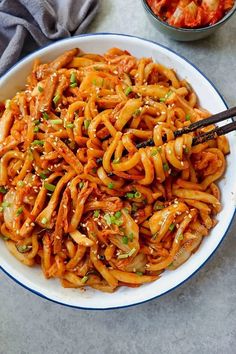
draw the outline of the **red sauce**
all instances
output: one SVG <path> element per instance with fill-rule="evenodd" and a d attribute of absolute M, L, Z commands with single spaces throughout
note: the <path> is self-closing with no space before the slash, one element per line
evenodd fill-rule
<path fill-rule="evenodd" d="M 234 4 L 234 0 L 168 0 L 147 0 L 148 4 L 154 13 L 164 21 L 171 25 L 176 27 L 189 28 L 194 28 L 205 27 L 216 23 L 232 8 Z"/>

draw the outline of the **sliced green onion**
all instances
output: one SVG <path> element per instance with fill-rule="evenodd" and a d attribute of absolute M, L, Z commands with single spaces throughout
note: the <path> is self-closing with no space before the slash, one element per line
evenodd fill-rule
<path fill-rule="evenodd" d="M 85 284 L 89 278 L 88 276 L 84 276 L 81 280 L 82 283 Z"/>
<path fill-rule="evenodd" d="M 38 87 L 38 90 L 41 94 L 44 90 L 43 87 L 39 86 Z"/>
<path fill-rule="evenodd" d="M 127 87 L 124 92 L 127 97 L 132 91 L 132 87 Z"/>
<path fill-rule="evenodd" d="M 169 171 L 169 167 L 168 163 L 164 163 L 163 166 L 164 171 L 167 171 L 165 172 Z"/>
<path fill-rule="evenodd" d="M 186 146 L 184 149 L 184 153 L 188 154 L 189 152 L 189 150 Z"/>
<path fill-rule="evenodd" d="M 97 82 L 95 78 L 94 80 L 92 80 L 93 85 L 97 86 Z"/>
<path fill-rule="evenodd" d="M 33 146 L 40 145 L 38 146 L 43 146 L 44 145 L 44 141 L 40 140 L 35 140 L 30 144 Z"/>
<path fill-rule="evenodd" d="M 137 205 L 133 203 L 131 209 L 132 212 L 136 212 L 138 210 L 138 206 Z"/>
<path fill-rule="evenodd" d="M 158 150 L 156 149 L 152 149 L 151 156 L 155 156 L 158 152 Z"/>
<path fill-rule="evenodd" d="M 76 82 L 71 84 L 70 83 L 70 87 L 74 88 L 78 86 Z"/>
<path fill-rule="evenodd" d="M 191 119 L 191 115 L 190 114 L 186 114 L 185 120 L 188 121 L 192 120 Z"/>
<path fill-rule="evenodd" d="M 94 215 L 95 218 L 98 218 L 100 214 L 100 210 L 95 210 L 93 215 Z"/>
<path fill-rule="evenodd" d="M 73 128 L 74 126 L 74 124 L 72 123 L 68 123 L 66 126 L 66 128 Z"/>
<path fill-rule="evenodd" d="M 30 249 L 30 247 L 26 245 L 16 245 L 17 250 L 21 253 L 25 253 L 26 252 Z"/>
<path fill-rule="evenodd" d="M 19 207 L 17 210 L 16 214 L 18 217 L 21 213 L 22 215 L 23 209 L 23 207 Z"/>
<path fill-rule="evenodd" d="M 84 182 L 80 182 L 79 184 L 79 188 L 82 189 L 84 185 Z"/>
<path fill-rule="evenodd" d="M 40 120 L 35 120 L 34 122 L 35 126 L 40 124 Z"/>
<path fill-rule="evenodd" d="M 130 199 L 134 198 L 134 193 L 126 193 L 125 197 L 129 198 Z"/>
<path fill-rule="evenodd" d="M 154 210 L 156 211 L 164 209 L 164 205 L 163 205 L 156 203 L 154 205 Z"/>
<path fill-rule="evenodd" d="M 58 125 L 63 123 L 62 119 L 52 119 L 54 120 L 49 120 L 49 123 L 54 125 Z"/>
<path fill-rule="evenodd" d="M 139 116 L 141 113 L 141 109 L 139 108 L 135 110 L 133 114 L 133 116 Z"/>
<path fill-rule="evenodd" d="M 109 214 L 105 214 L 104 217 L 105 220 L 108 225 L 111 225 L 112 224 L 111 217 Z"/>
<path fill-rule="evenodd" d="M 22 187 L 25 185 L 25 182 L 21 180 L 17 182 L 17 186 Z"/>
<path fill-rule="evenodd" d="M 140 276 L 144 275 L 143 274 L 142 272 L 138 271 L 135 273 Z"/>
<path fill-rule="evenodd" d="M 8 190 L 4 187 L 2 185 L 0 188 L 0 193 L 2 194 L 6 194 Z"/>
<path fill-rule="evenodd" d="M 129 240 L 127 236 L 123 236 L 125 237 L 122 237 L 122 243 L 124 244 L 128 244 Z"/>
<path fill-rule="evenodd" d="M 109 190 L 110 189 L 113 189 L 114 188 L 114 184 L 110 182 L 108 185 Z"/>
<path fill-rule="evenodd" d="M 116 258 L 120 259 L 124 259 L 130 257 L 135 253 L 136 249 L 134 247 L 129 253 L 123 254 L 121 254 Z"/>
<path fill-rule="evenodd" d="M 167 98 L 163 97 L 158 100 L 161 102 L 165 102 L 167 100 L 165 99 Z"/>
<path fill-rule="evenodd" d="M 169 226 L 169 230 L 172 231 L 174 230 L 175 226 L 175 224 L 173 223 Z"/>
<path fill-rule="evenodd" d="M 116 219 L 114 222 L 114 224 L 118 226 L 119 227 L 123 224 L 123 220 L 121 219 Z"/>
<path fill-rule="evenodd" d="M 41 219 L 41 223 L 44 225 L 47 224 L 48 220 L 46 217 L 44 217 Z"/>
<path fill-rule="evenodd" d="M 131 232 L 128 236 L 131 243 L 132 242 L 134 238 L 134 234 L 132 233 Z"/>
<path fill-rule="evenodd" d="M 2 202 L 1 206 L 3 209 L 7 207 L 10 207 L 12 205 L 8 202 Z"/>
<path fill-rule="evenodd" d="M 84 126 L 86 130 L 88 129 L 91 122 L 90 120 L 85 120 L 84 122 Z"/>
<path fill-rule="evenodd" d="M 119 219 L 121 216 L 122 215 L 121 211 L 117 211 L 115 214 L 115 218 Z"/>
<path fill-rule="evenodd" d="M 118 164 L 120 162 L 120 158 L 116 159 L 114 159 L 113 162 L 114 164 Z"/>
<path fill-rule="evenodd" d="M 39 131 L 39 127 L 38 126 L 34 127 L 34 128 L 33 132 L 36 133 Z"/>
<path fill-rule="evenodd" d="M 180 241 L 184 239 L 183 233 L 182 235 L 181 233 L 178 237 L 178 241 Z"/>
<path fill-rule="evenodd" d="M 44 183 L 44 187 L 49 191 L 53 192 L 55 190 L 56 186 L 52 184 L 48 183 Z"/>
<path fill-rule="evenodd" d="M 138 198 L 142 197 L 142 194 L 141 193 L 137 191 L 136 193 L 135 191 L 134 197 L 138 199 Z"/>
<path fill-rule="evenodd" d="M 48 120 L 49 119 L 49 115 L 45 112 L 43 114 L 43 118 L 44 120 Z"/>
<path fill-rule="evenodd" d="M 72 72 L 70 78 L 70 83 L 73 84 L 77 82 L 76 73 L 74 72 Z"/>
<path fill-rule="evenodd" d="M 56 94 L 53 99 L 54 104 L 57 105 L 57 103 L 58 103 L 60 99 L 60 95 L 58 94 Z"/>
<path fill-rule="evenodd" d="M 2 235 L 0 235 L 0 237 L 2 237 L 4 241 L 6 241 L 10 239 L 9 237 Z"/>

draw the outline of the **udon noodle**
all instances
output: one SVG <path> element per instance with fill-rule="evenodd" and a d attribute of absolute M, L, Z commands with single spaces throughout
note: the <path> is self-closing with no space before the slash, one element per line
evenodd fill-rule
<path fill-rule="evenodd" d="M 174 131 L 210 115 L 207 111 L 199 107 L 196 95 L 188 83 L 179 79 L 174 71 L 148 58 L 137 59 L 124 49 L 112 48 L 103 55 L 82 53 L 79 49 L 71 49 L 50 63 L 35 62 L 24 90 L 16 93 L 15 97 L 0 104 L 0 195 L 1 201 L 0 216 L 1 234 L 6 246 L 13 255 L 27 266 L 39 265 L 46 278 L 59 278 L 63 287 L 78 288 L 88 286 L 103 291 L 112 292 L 120 286 L 136 287 L 144 283 L 155 281 L 165 269 L 173 270 L 185 262 L 198 247 L 216 223 L 215 216 L 220 210 L 220 191 L 215 183 L 223 175 L 225 168 L 225 156 L 230 150 L 225 136 L 192 147 L 192 139 L 197 133 L 186 134 L 174 140 Z M 208 131 L 212 126 L 201 130 Z"/>

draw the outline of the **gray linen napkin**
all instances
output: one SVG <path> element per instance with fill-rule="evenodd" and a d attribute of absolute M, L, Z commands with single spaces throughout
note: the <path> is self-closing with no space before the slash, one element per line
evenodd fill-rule
<path fill-rule="evenodd" d="M 25 42 L 34 41 L 32 48 L 34 49 L 38 47 L 43 46 L 55 40 L 68 37 L 82 33 L 95 16 L 99 8 L 100 0 L 0 0 L 0 76 L 20 58 Z"/>

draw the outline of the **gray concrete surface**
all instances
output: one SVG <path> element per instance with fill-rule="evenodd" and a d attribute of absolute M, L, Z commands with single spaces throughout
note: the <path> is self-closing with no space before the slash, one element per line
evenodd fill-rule
<path fill-rule="evenodd" d="M 73 353 L 86 354 L 144 354 L 154 353 L 181 354 L 190 353 L 213 354 L 217 353 L 232 354 L 236 353 L 236 223 L 234 222 L 225 240 L 220 248 L 203 269 L 189 281 L 173 292 L 163 297 L 145 304 L 128 309 L 98 312 L 81 311 L 67 308 L 51 303 L 32 294 L 16 284 L 4 274 L 0 272 L 0 354 L 69 354 Z M 236 16 L 221 30 L 215 35 L 200 42 L 190 43 L 179 43 L 169 40 L 155 30 L 147 20 L 139 0 L 103 0 L 100 13 L 87 32 L 116 32 L 132 34 L 157 41 L 171 48 L 188 58 L 202 70 L 215 83 L 230 105 L 236 105 Z"/>

